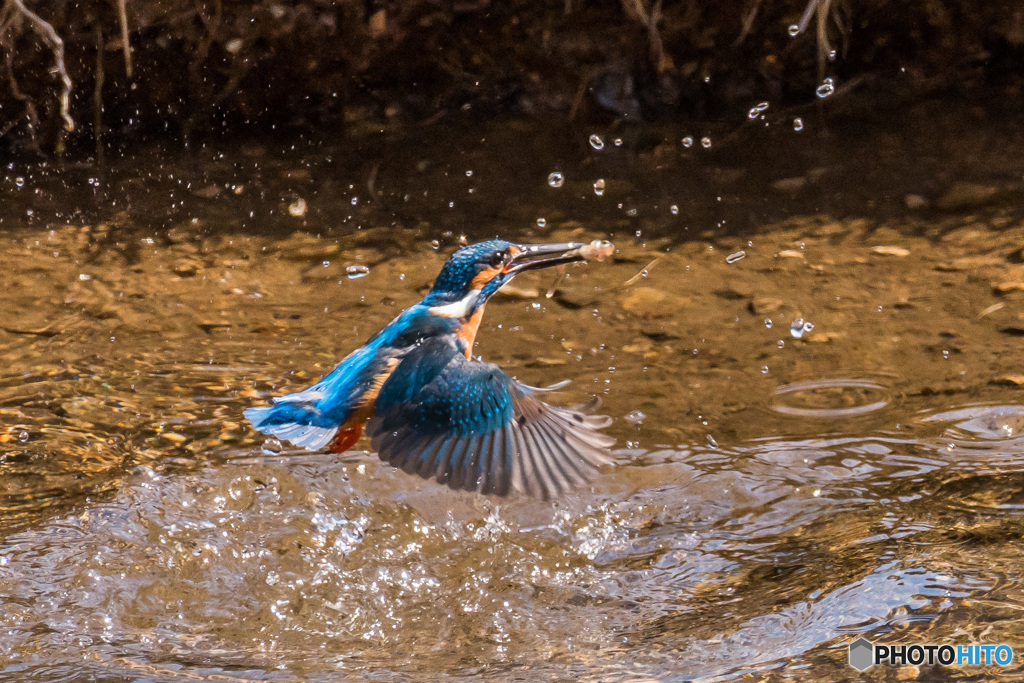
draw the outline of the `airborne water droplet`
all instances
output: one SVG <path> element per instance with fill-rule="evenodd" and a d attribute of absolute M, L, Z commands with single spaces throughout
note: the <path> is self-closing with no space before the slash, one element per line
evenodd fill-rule
<path fill-rule="evenodd" d="M 748 113 L 748 118 L 752 120 L 757 119 L 759 115 L 760 115 L 770 107 L 769 102 L 761 102 L 755 106 L 750 109 Z"/>
<path fill-rule="evenodd" d="M 814 324 L 801 318 L 797 318 L 792 322 L 790 330 L 791 336 L 798 339 L 803 337 L 804 334 L 809 332 L 814 329 Z"/>
<path fill-rule="evenodd" d="M 546 219 L 542 217 L 538 218 L 536 222 L 537 226 L 542 228 L 546 226 Z"/>
<path fill-rule="evenodd" d="M 674 215 L 678 215 L 679 211 L 678 205 L 674 204 L 673 203 L 670 207 L 670 213 Z"/>
<path fill-rule="evenodd" d="M 15 183 L 17 187 L 23 187 L 25 184 L 25 178 L 20 176 L 15 178 Z"/>
<path fill-rule="evenodd" d="M 351 265 L 346 267 L 346 273 L 349 279 L 357 279 L 365 276 L 369 274 L 370 268 L 364 265 Z"/>
<path fill-rule="evenodd" d="M 548 184 L 553 188 L 559 188 L 563 186 L 565 181 L 563 174 L 559 171 L 555 171 L 550 173 L 548 177 Z"/>
<path fill-rule="evenodd" d="M 623 142 L 621 138 L 616 138 L 613 140 L 613 144 L 618 147 L 618 146 L 622 146 Z"/>
<path fill-rule="evenodd" d="M 768 318 L 767 317 L 764 321 L 766 328 L 771 329 L 773 325 L 772 319 Z"/>
<path fill-rule="evenodd" d="M 733 253 L 726 257 L 726 263 L 730 264 L 734 263 L 740 260 L 746 256 L 745 250 L 740 250 L 740 251 Z"/>
<path fill-rule="evenodd" d="M 642 424 L 643 420 L 647 417 L 646 414 L 639 410 L 632 410 L 629 414 L 625 416 L 626 421 L 637 425 Z"/>
<path fill-rule="evenodd" d="M 795 37 L 800 33 L 800 29 L 797 24 L 793 24 L 788 27 L 788 33 L 791 37 Z"/>
<path fill-rule="evenodd" d="M 711 435 L 709 433 L 706 437 L 706 441 L 709 447 L 716 449 L 719 448 L 719 445 L 715 438 Z"/>
<path fill-rule="evenodd" d="M 604 179 L 598 179 L 593 185 L 595 194 L 598 196 L 603 196 L 605 189 L 605 183 Z"/>
<path fill-rule="evenodd" d="M 604 141 L 600 136 L 596 134 L 592 134 L 589 138 L 589 142 L 592 148 L 599 151 L 603 149 L 604 145 Z"/>
<path fill-rule="evenodd" d="M 690 148 L 693 144 L 694 140 L 692 136 L 687 136 L 682 138 L 681 142 L 684 148 Z"/>
<path fill-rule="evenodd" d="M 830 77 L 826 77 L 820 86 L 815 90 L 818 97 L 823 99 L 831 95 L 835 92 L 834 80 Z"/>
<path fill-rule="evenodd" d="M 701 143 L 702 147 L 706 149 L 711 147 L 712 143 L 711 139 L 708 137 L 704 137 L 701 139 Z"/>
<path fill-rule="evenodd" d="M 798 132 L 803 130 L 804 126 L 802 119 L 798 117 L 793 120 L 793 129 Z"/>

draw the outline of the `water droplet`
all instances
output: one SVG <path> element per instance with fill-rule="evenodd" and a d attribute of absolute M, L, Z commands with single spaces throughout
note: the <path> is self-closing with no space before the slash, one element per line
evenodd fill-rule
<path fill-rule="evenodd" d="M 711 139 L 708 137 L 704 137 L 701 139 L 701 143 L 702 147 L 706 149 L 711 147 L 712 143 Z"/>
<path fill-rule="evenodd" d="M 947 350 L 943 350 L 942 353 L 944 359 L 948 359 L 949 357 L 949 351 Z"/>
<path fill-rule="evenodd" d="M 777 343 L 778 348 L 784 348 L 785 344 L 785 341 L 783 340 L 779 340 Z"/>
<path fill-rule="evenodd" d="M 880 313 L 883 311 L 883 307 L 884 306 L 881 305 L 877 306 L 877 312 L 881 312 Z"/>
<path fill-rule="evenodd" d="M 605 183 L 604 179 L 598 179 L 593 185 L 595 194 L 598 196 L 603 196 L 605 189 Z"/>
<path fill-rule="evenodd" d="M 302 197 L 298 198 L 288 206 L 288 212 L 291 217 L 303 217 L 307 211 L 307 203 Z"/>
<path fill-rule="evenodd" d="M 613 140 L 613 144 L 617 147 L 621 146 L 623 144 L 623 140 L 620 138 L 616 138 Z"/>
<path fill-rule="evenodd" d="M 682 138 L 681 142 L 684 148 L 690 148 L 693 144 L 694 140 L 692 136 L 687 136 Z"/>
<path fill-rule="evenodd" d="M 355 206 L 358 205 L 359 199 L 357 196 L 354 196 L 351 200 L 351 205 Z"/>
<path fill-rule="evenodd" d="M 761 102 L 755 106 L 750 109 L 748 113 L 748 118 L 752 120 L 756 119 L 765 111 L 769 108 L 769 102 Z"/>
<path fill-rule="evenodd" d="M 370 267 L 363 265 L 351 265 L 346 267 L 345 271 L 349 279 L 356 279 L 364 277 L 370 273 Z"/>
<path fill-rule="evenodd" d="M 281 441 L 275 437 L 270 437 L 265 440 L 262 446 L 262 450 L 266 453 L 275 454 L 280 453 L 283 449 L 283 445 Z"/>
<path fill-rule="evenodd" d="M 550 173 L 548 177 L 548 184 L 553 188 L 559 188 L 563 186 L 565 181 L 563 174 L 559 171 L 555 171 Z"/>
<path fill-rule="evenodd" d="M 25 184 L 25 178 L 20 176 L 15 178 L 15 183 L 17 187 L 23 187 Z"/>
<path fill-rule="evenodd" d="M 746 256 L 745 250 L 741 250 L 726 256 L 726 263 L 730 264 L 734 263 L 740 260 Z"/>
<path fill-rule="evenodd" d="M 798 117 L 793 120 L 793 129 L 798 132 L 803 130 L 804 126 L 802 119 Z"/>
<path fill-rule="evenodd" d="M 772 319 L 768 318 L 767 317 L 764 321 L 766 328 L 771 329 L 773 325 Z"/>
<path fill-rule="evenodd" d="M 30 433 L 26 430 L 22 430 L 18 435 L 18 439 L 22 444 L 28 441 L 30 437 Z"/>
<path fill-rule="evenodd" d="M 790 333 L 791 331 L 791 336 L 798 339 L 803 337 L 803 335 L 814 329 L 814 324 L 801 318 L 796 318 L 791 324 Z"/>
<path fill-rule="evenodd" d="M 639 410 L 632 410 L 629 414 L 625 416 L 626 421 L 637 425 L 642 424 L 643 420 L 647 417 L 646 414 Z"/>
<path fill-rule="evenodd" d="M 473 173 L 473 171 L 471 170 L 467 170 L 466 173 L 466 177 L 472 177 Z"/>
<path fill-rule="evenodd" d="M 761 369 L 762 374 L 768 374 L 769 372 L 769 367 L 767 366 L 762 366 Z"/>
<path fill-rule="evenodd" d="M 829 61 L 834 61 L 836 57 L 837 53 L 835 49 L 833 49 L 829 51 L 828 56 Z"/>
<path fill-rule="evenodd" d="M 791 37 L 795 37 L 800 33 L 800 29 L 797 24 L 793 24 L 788 27 L 788 33 Z"/>
<path fill-rule="evenodd" d="M 674 215 L 678 215 L 679 211 L 679 209 L 678 205 L 674 204 L 673 203 L 670 207 L 670 213 Z"/>
<path fill-rule="evenodd" d="M 596 134 L 592 134 L 589 138 L 589 142 L 592 148 L 599 151 L 604 148 L 604 141 L 600 136 Z"/>
<path fill-rule="evenodd" d="M 439 240 L 431 240 L 431 245 L 434 250 L 438 250 L 440 248 L 440 244 Z"/>
<path fill-rule="evenodd" d="M 86 273 L 82 273 L 79 275 L 79 279 L 83 281 L 86 281 L 91 279 L 91 275 Z"/>
<path fill-rule="evenodd" d="M 328 260 L 324 260 L 322 261 L 322 265 L 324 268 L 328 268 L 330 265 L 330 261 Z"/>
<path fill-rule="evenodd" d="M 708 434 L 706 437 L 706 441 L 708 446 L 715 449 L 719 448 L 719 444 L 712 435 Z"/>
<path fill-rule="evenodd" d="M 831 95 L 835 92 L 834 79 L 828 76 L 819 87 L 815 90 L 818 97 L 823 99 Z"/>
<path fill-rule="evenodd" d="M 536 222 L 537 226 L 542 228 L 546 226 L 546 219 L 542 217 L 536 220 Z"/>

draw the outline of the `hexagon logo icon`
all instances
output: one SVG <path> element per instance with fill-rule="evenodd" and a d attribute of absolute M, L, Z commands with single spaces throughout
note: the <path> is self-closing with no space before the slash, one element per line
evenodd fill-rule
<path fill-rule="evenodd" d="M 874 664 L 873 659 L 874 648 L 872 642 L 863 637 L 861 637 L 849 644 L 849 665 L 861 672 L 869 668 Z"/>

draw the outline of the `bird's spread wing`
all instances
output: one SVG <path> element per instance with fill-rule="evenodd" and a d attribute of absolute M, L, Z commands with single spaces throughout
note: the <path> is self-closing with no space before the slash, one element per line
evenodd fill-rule
<path fill-rule="evenodd" d="M 505 496 L 515 489 L 546 500 L 588 480 L 607 459 L 605 451 L 615 440 L 596 431 L 610 424 L 611 418 L 548 405 L 535 396 L 537 390 L 515 381 L 495 365 L 467 360 L 449 340 L 431 339 L 410 350 L 380 390 L 367 431 L 382 461 L 428 479 L 432 477 L 452 488 Z"/>

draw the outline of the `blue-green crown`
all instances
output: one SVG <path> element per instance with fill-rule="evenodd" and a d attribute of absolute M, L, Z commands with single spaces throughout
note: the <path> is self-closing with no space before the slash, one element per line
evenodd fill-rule
<path fill-rule="evenodd" d="M 512 243 L 502 240 L 489 240 L 464 247 L 453 254 L 448 260 L 435 280 L 431 290 L 423 302 L 429 305 L 434 305 L 455 301 L 463 297 L 469 290 L 474 277 L 485 269 L 491 267 L 491 260 L 495 252 L 504 252 Z"/>

